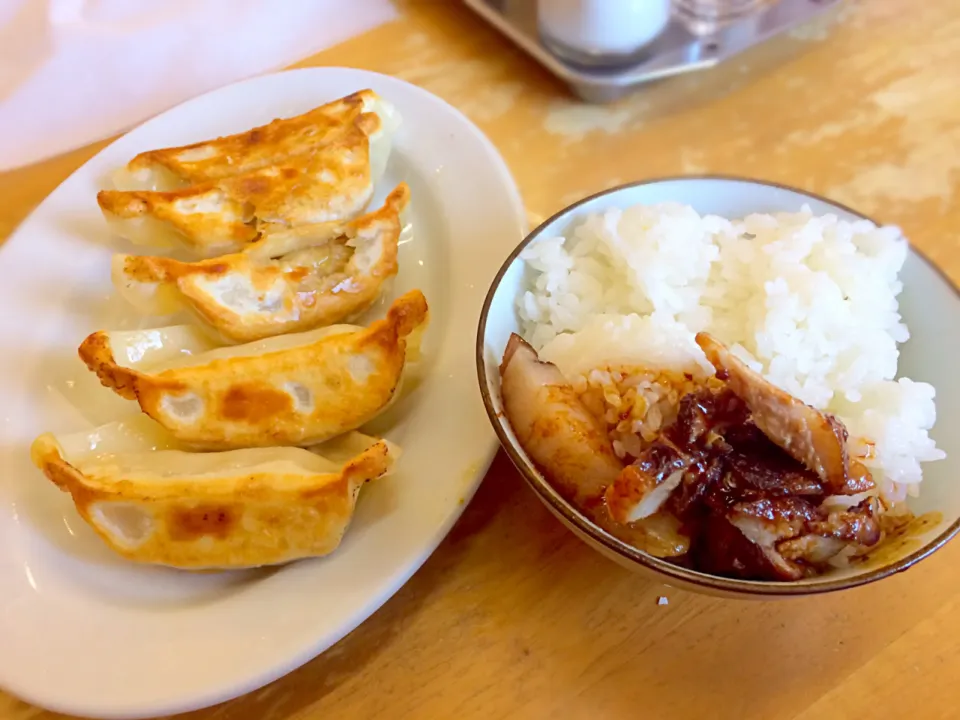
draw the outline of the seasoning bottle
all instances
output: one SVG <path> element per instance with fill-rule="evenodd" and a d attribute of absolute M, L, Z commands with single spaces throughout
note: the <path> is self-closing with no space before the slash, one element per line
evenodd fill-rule
<path fill-rule="evenodd" d="M 628 63 L 636 59 L 643 49 L 659 36 L 669 23 L 671 6 L 670 0 L 537 0 L 538 24 L 541 40 L 554 54 L 573 63 L 591 66 L 614 66 Z"/>

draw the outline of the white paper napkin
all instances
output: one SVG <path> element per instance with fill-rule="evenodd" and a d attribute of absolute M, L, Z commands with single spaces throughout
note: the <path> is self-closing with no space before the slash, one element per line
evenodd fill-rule
<path fill-rule="evenodd" d="M 0 171 L 31 163 L 118 133 L 186 99 L 231 82 L 288 65 L 393 18 L 397 13 L 389 0 L 0 0 Z"/>

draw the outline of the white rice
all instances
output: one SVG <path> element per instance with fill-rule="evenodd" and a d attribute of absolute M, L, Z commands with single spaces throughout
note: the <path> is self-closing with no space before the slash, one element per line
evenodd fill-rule
<path fill-rule="evenodd" d="M 898 345 L 910 336 L 898 312 L 899 273 L 907 254 L 907 243 L 897 228 L 841 220 L 834 215 L 814 216 L 806 206 L 798 213 L 751 215 L 738 221 L 699 215 L 692 208 L 674 203 L 609 210 L 585 217 L 566 237 L 542 238 L 521 255 L 528 265 L 528 287 L 517 303 L 525 337 L 569 377 L 586 377 L 592 370 L 631 366 L 703 376 L 713 371 L 694 341 L 695 333 L 704 329 L 732 348 L 741 359 L 783 389 L 810 404 L 840 416 L 885 495 L 893 501 L 915 493 L 922 478 L 921 463 L 944 458 L 928 434 L 936 419 L 933 386 L 897 377 Z"/>

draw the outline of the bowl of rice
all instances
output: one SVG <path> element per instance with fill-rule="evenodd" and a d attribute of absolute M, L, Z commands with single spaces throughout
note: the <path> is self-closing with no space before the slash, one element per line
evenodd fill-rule
<path fill-rule="evenodd" d="M 591 546 L 628 567 L 654 574 L 669 585 L 717 594 L 757 597 L 812 594 L 859 586 L 905 570 L 944 545 L 960 530 L 960 487 L 955 478 L 960 446 L 946 429 L 960 424 L 960 384 L 953 366 L 960 350 L 960 294 L 951 281 L 910 246 L 898 228 L 879 224 L 849 208 L 793 188 L 745 179 L 713 176 L 658 179 L 613 188 L 567 207 L 536 228 L 507 259 L 491 285 L 480 318 L 477 347 L 479 381 L 488 416 L 507 454 L 536 494 L 561 521 Z"/>

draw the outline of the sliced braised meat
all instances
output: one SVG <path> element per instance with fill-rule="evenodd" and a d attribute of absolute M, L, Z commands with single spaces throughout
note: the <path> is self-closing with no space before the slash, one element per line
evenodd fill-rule
<path fill-rule="evenodd" d="M 817 521 L 821 518 L 817 505 L 800 498 L 792 497 L 777 497 L 738 503 L 729 510 L 728 517 L 731 522 L 739 527 L 739 522 L 756 522 L 756 533 L 752 528 L 750 534 L 756 536 L 762 531 L 777 540 L 798 536 L 809 523 Z"/>
<path fill-rule="evenodd" d="M 753 422 L 774 442 L 794 458 L 816 473 L 832 494 L 856 494 L 873 488 L 873 481 L 859 469 L 852 474 L 846 447 L 847 431 L 838 420 L 809 406 L 773 385 L 738 359 L 723 345 L 706 333 L 699 333 L 696 337 L 697 342 L 716 371 L 718 378 L 726 381 L 729 388 L 744 401 L 751 413 Z"/>
<path fill-rule="evenodd" d="M 777 544 L 777 550 L 786 561 L 794 563 L 802 563 L 815 567 L 825 565 L 849 545 L 845 541 L 834 538 L 808 534 L 785 540 Z"/>
<path fill-rule="evenodd" d="M 838 420 L 798 401 L 755 374 L 712 337 L 701 333 L 696 339 L 725 384 L 689 393 L 680 400 L 675 420 L 626 468 L 615 456 L 603 423 L 590 413 L 554 364 L 540 362 L 535 351 L 515 334 L 509 341 L 500 370 L 504 412 L 522 446 L 557 490 L 580 507 L 599 526 L 633 546 L 701 571 L 743 579 L 791 581 L 816 573 L 846 548 L 861 549 L 878 543 L 882 534 L 878 501 L 873 497 L 855 506 L 829 509 L 822 504 L 828 495 L 853 495 L 875 487 L 866 467 L 847 456 L 847 431 Z"/>
<path fill-rule="evenodd" d="M 539 361 L 536 351 L 514 333 L 508 343 L 500 369 L 504 412 L 520 444 L 556 489 L 567 498 L 586 506 L 600 502 L 604 489 L 620 475 L 622 465 L 613 452 L 605 427 L 585 408 L 574 390 L 555 365 Z"/>
<path fill-rule="evenodd" d="M 775 551 L 771 553 L 761 545 L 750 540 L 723 516 L 711 515 L 705 518 L 696 537 L 691 541 L 690 564 L 696 570 L 716 575 L 751 580 L 795 580 L 804 576 L 804 570 L 802 566 L 786 560 Z"/>
<path fill-rule="evenodd" d="M 743 402 L 732 391 L 703 389 L 684 396 L 679 402 L 677 416 L 674 422 L 663 430 L 663 434 L 679 447 L 691 452 L 699 448 L 709 447 L 722 440 L 724 435 L 733 428 L 740 428 L 749 421 L 749 411 Z"/>
<path fill-rule="evenodd" d="M 711 485 L 722 476 L 722 463 L 718 460 L 730 450 L 721 433 L 732 427 L 748 422 L 749 414 L 743 402 L 731 392 L 704 389 L 684 396 L 679 404 L 677 417 L 633 463 L 622 471 L 616 481 L 608 488 L 605 498 L 612 517 L 619 522 L 632 522 L 655 514 L 679 487 L 680 517 L 685 513 L 682 508 L 700 500 Z"/>
<path fill-rule="evenodd" d="M 726 439 L 731 448 L 726 457 L 727 476 L 724 483 L 731 496 L 746 499 L 756 499 L 769 496 L 803 496 L 809 499 L 823 498 L 827 493 L 816 474 L 788 455 L 751 424 L 752 433 L 740 428 L 738 434 L 728 433 Z"/>
<path fill-rule="evenodd" d="M 669 503 L 669 509 L 677 516 L 689 524 L 696 520 L 696 516 L 702 513 L 704 503 L 708 497 L 718 492 L 717 488 L 722 482 L 726 472 L 725 457 L 718 452 L 698 459 L 683 472 L 680 482 L 671 496 Z"/>
<path fill-rule="evenodd" d="M 796 580 L 818 571 L 846 547 L 872 547 L 880 538 L 877 501 L 871 498 L 852 508 L 826 511 L 800 498 L 783 497 L 736 504 L 725 516 L 714 514 L 704 520 L 690 550 L 695 568 L 708 572 L 745 579 L 766 580 Z"/>
<path fill-rule="evenodd" d="M 621 523 L 629 523 L 653 515 L 682 481 L 683 472 L 697 457 L 678 448 L 665 438 L 661 437 L 645 450 L 633 464 L 623 469 L 605 493 L 606 504 L 613 519 Z"/>
<path fill-rule="evenodd" d="M 772 461 L 759 462 L 754 458 L 737 453 L 732 453 L 726 458 L 730 483 L 742 497 L 758 496 L 799 496 L 823 498 L 825 494 L 824 488 L 819 479 L 804 467 L 792 463 Z"/>
<path fill-rule="evenodd" d="M 854 507 L 830 510 L 824 520 L 810 524 L 808 528 L 809 532 L 826 537 L 830 537 L 863 546 L 871 546 L 880 541 L 882 533 L 879 518 L 880 507 L 877 498 L 867 498 Z"/>
<path fill-rule="evenodd" d="M 799 498 L 789 497 L 780 497 L 736 504 L 727 515 L 729 522 L 763 553 L 773 573 L 760 579 L 796 580 L 804 576 L 804 567 L 786 558 L 778 551 L 777 544 L 783 540 L 795 537 L 803 533 L 807 525 L 820 517 L 816 506 Z"/>
<path fill-rule="evenodd" d="M 808 523 L 805 534 L 779 543 L 777 549 L 783 557 L 793 561 L 798 561 L 814 566 L 822 566 L 847 547 L 870 547 L 876 544 L 882 536 L 879 518 L 879 502 L 874 498 L 869 498 L 854 507 L 820 512 L 825 516 L 821 519 Z"/>
<path fill-rule="evenodd" d="M 677 493 L 685 493 L 685 498 L 675 500 L 676 511 L 683 515 L 687 506 L 694 502 L 703 502 L 715 511 L 722 513 L 738 502 L 757 500 L 769 497 L 801 496 L 813 502 L 819 502 L 827 493 L 817 476 L 778 447 L 748 420 L 741 418 L 739 423 L 715 426 L 725 435 L 712 438 L 709 446 L 702 446 L 705 457 L 698 459 L 685 473 Z"/>
<path fill-rule="evenodd" d="M 719 459 L 730 450 L 721 433 L 728 428 L 748 421 L 748 411 L 740 399 L 731 392 L 704 389 L 682 397 L 679 404 L 677 417 L 633 463 L 622 471 L 616 481 L 608 488 L 605 499 L 611 514 L 618 522 L 632 522 L 656 513 L 672 495 L 680 497 L 674 504 L 681 519 L 689 506 L 700 501 L 709 488 L 722 477 L 722 463 Z"/>

